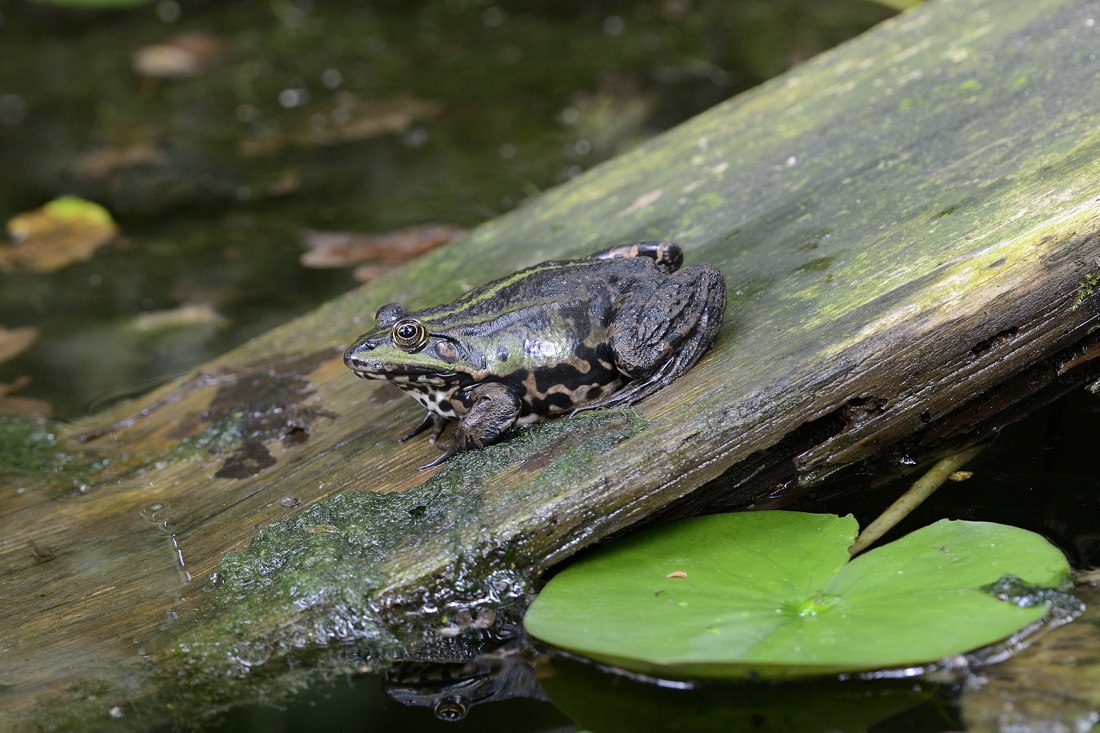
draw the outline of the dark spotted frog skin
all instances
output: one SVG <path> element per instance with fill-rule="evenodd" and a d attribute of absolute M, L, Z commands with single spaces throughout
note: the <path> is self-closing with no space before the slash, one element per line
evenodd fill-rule
<path fill-rule="evenodd" d="M 677 244 L 661 241 L 621 245 L 581 259 L 543 262 L 475 289 L 452 303 L 410 313 L 396 302 L 381 307 L 376 314 L 377 327 L 358 338 L 345 352 L 345 364 L 359 377 L 391 381 L 429 410 L 423 422 L 401 439 L 405 440 L 431 427 L 433 442 L 449 421 L 458 420 L 453 439 L 439 458 L 421 468 L 437 465 L 455 453 L 492 444 L 513 427 L 566 413 L 638 402 L 661 389 L 692 367 L 714 341 L 720 329 L 727 299 L 723 274 L 712 265 L 700 264 L 680 269 L 684 255 Z"/>

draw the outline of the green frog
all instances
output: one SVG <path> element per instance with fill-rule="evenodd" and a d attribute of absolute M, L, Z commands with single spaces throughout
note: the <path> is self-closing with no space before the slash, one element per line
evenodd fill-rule
<path fill-rule="evenodd" d="M 514 427 L 567 413 L 635 403 L 662 389 L 693 366 L 717 338 L 727 300 L 723 274 L 713 265 L 699 264 L 680 269 L 684 257 L 678 244 L 662 240 L 620 245 L 581 259 L 543 262 L 475 289 L 451 303 L 413 312 L 396 303 L 385 304 L 375 313 L 376 327 L 358 338 L 345 352 L 345 364 L 360 378 L 387 380 L 408 393 L 427 409 L 425 420 L 401 438 L 402 442 L 430 428 L 433 444 L 450 421 L 458 421 L 453 437 L 441 455 L 421 468 L 435 467 L 456 453 L 492 444 Z"/>

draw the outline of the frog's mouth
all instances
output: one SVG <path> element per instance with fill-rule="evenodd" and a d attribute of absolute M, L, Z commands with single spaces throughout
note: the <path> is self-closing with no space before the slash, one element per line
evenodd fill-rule
<path fill-rule="evenodd" d="M 454 371 L 441 371 L 435 368 L 427 367 L 420 367 L 405 364 L 399 365 L 389 364 L 379 361 L 374 361 L 348 354 L 345 358 L 345 364 L 360 378 L 390 381 L 398 384 L 415 383 L 437 386 L 444 386 L 450 383 L 459 381 L 459 374 Z"/>
<path fill-rule="evenodd" d="M 437 387 L 444 387 L 457 384 L 462 380 L 457 372 L 441 372 L 424 370 L 415 370 L 404 367 L 400 369 L 388 369 L 382 366 L 378 369 L 360 370 L 352 367 L 352 371 L 361 378 L 388 381 L 397 385 L 416 384 Z"/>

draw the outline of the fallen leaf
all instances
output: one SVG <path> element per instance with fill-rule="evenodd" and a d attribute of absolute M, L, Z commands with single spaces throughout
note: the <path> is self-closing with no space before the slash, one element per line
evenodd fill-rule
<path fill-rule="evenodd" d="M 73 171 L 84 178 L 105 178 L 117 170 L 144 165 L 165 165 L 170 161 L 165 152 L 146 142 L 139 142 L 125 146 L 101 149 L 88 152 L 77 157 L 72 166 Z"/>
<path fill-rule="evenodd" d="M 5 395 L 0 395 L 0 415 L 12 417 L 38 417 L 47 418 L 52 416 L 53 410 L 51 403 L 42 400 L 24 397 L 9 397 Z"/>
<path fill-rule="evenodd" d="M 9 397 L 10 394 L 30 384 L 31 378 L 25 375 L 16 378 L 12 383 L 0 383 L 0 415 L 9 416 L 47 417 L 52 414 L 52 406 L 47 402 L 33 398 L 17 397 Z M 30 326 L 10 329 L 0 325 L 0 362 L 8 361 L 23 352 L 37 339 L 38 330 Z"/>
<path fill-rule="evenodd" d="M 173 309 L 147 312 L 139 315 L 130 322 L 129 326 L 132 330 L 143 333 L 149 333 L 187 327 L 218 325 L 225 319 L 209 304 L 186 304 Z"/>
<path fill-rule="evenodd" d="M 288 145 L 310 147 L 340 144 L 359 141 L 386 134 L 406 132 L 417 120 L 433 117 L 443 108 L 438 102 L 406 96 L 401 96 L 368 104 L 351 94 L 340 94 L 334 108 L 324 109 L 316 104 L 300 108 L 296 127 L 292 121 L 284 123 L 282 128 L 268 129 L 259 137 L 242 140 L 238 146 L 239 153 L 247 158 L 277 155 Z"/>
<path fill-rule="evenodd" d="M 40 417 L 49 417 L 52 413 L 52 405 L 45 401 L 33 398 L 23 397 L 10 397 L 11 393 L 20 389 L 31 383 L 30 377 L 24 375 L 19 377 L 12 383 L 6 383 L 0 382 L 0 415 L 7 416 Z"/>
<path fill-rule="evenodd" d="M 131 61 L 134 71 L 141 76 L 153 78 L 174 79 L 193 77 L 201 73 L 205 67 L 223 55 L 228 50 L 228 44 L 225 40 L 211 35 L 199 33 L 184 33 L 168 39 L 164 42 L 143 47 L 134 52 Z"/>
<path fill-rule="evenodd" d="M 8 221 L 7 228 L 13 243 L 0 246 L 0 270 L 10 271 L 23 270 L 38 272 L 50 272 L 76 262 L 89 259 L 96 250 L 117 236 L 118 228 L 108 211 L 98 204 L 73 196 L 64 196 L 49 202 L 40 208 L 16 215 Z"/>
<path fill-rule="evenodd" d="M 441 106 L 438 102 L 410 97 L 400 97 L 373 104 L 363 104 L 353 99 L 348 103 L 340 106 L 319 125 L 310 127 L 294 139 L 296 143 L 308 145 L 329 145 L 362 140 L 388 133 L 405 131 L 417 120 L 433 117 L 439 113 Z"/>
<path fill-rule="evenodd" d="M 370 260 L 379 260 L 391 266 L 405 262 L 464 234 L 466 230 L 460 227 L 436 224 L 427 224 L 409 227 L 384 233 L 304 231 L 303 236 L 304 242 L 308 250 L 300 257 L 301 265 L 312 268 L 325 268 L 344 267 Z"/>
<path fill-rule="evenodd" d="M 26 350 L 37 338 L 38 334 L 37 329 L 30 326 L 10 329 L 0 325 L 0 362 L 8 361 Z"/>

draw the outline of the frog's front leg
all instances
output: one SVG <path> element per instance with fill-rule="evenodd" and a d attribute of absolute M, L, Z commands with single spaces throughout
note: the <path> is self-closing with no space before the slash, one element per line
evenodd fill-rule
<path fill-rule="evenodd" d="M 518 395 L 502 383 L 496 382 L 481 383 L 469 390 L 469 396 L 472 402 L 467 414 L 462 417 L 454 432 L 454 436 L 449 446 L 443 454 L 433 461 L 420 468 L 425 469 L 438 465 L 454 454 L 475 448 L 481 448 L 494 442 L 514 425 L 520 413 L 521 401 Z"/>
<path fill-rule="evenodd" d="M 398 438 L 398 442 L 403 443 L 430 428 L 432 431 L 429 437 L 429 443 L 434 444 L 437 439 L 446 425 L 447 419 L 429 410 L 426 414 L 422 422 Z"/>
<path fill-rule="evenodd" d="M 626 387 L 605 399 L 584 408 L 631 404 L 647 397 L 670 383 L 693 366 L 714 341 L 721 327 L 726 303 L 725 278 L 715 266 L 700 264 L 682 269 L 654 288 L 630 294 L 614 314 L 609 329 L 609 342 L 615 357 L 615 367 L 632 380 Z"/>

